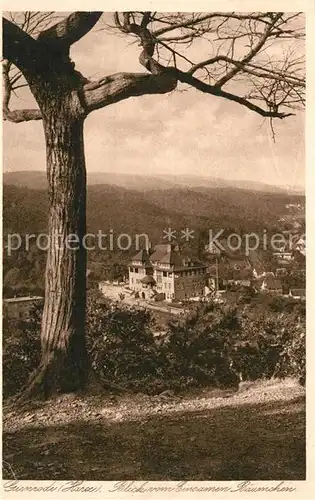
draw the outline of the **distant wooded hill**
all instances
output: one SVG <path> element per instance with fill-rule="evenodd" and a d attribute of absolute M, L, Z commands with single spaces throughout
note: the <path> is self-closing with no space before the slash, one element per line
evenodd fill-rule
<path fill-rule="evenodd" d="M 114 185 L 125 188 L 139 191 L 157 189 L 168 189 L 176 187 L 201 188 L 201 187 L 209 189 L 218 188 L 234 188 L 272 193 L 304 194 L 301 188 L 292 186 L 287 189 L 281 187 L 253 181 L 227 180 L 218 178 L 189 175 L 163 175 L 147 176 L 136 174 L 120 173 L 98 172 L 92 172 L 88 174 L 88 184 L 91 185 Z M 19 171 L 15 172 L 8 172 L 3 174 L 3 180 L 4 184 L 8 184 L 15 185 L 19 187 L 27 187 L 33 189 L 47 189 L 47 184 L 46 173 L 39 171 Z"/>
<path fill-rule="evenodd" d="M 88 252 L 88 266 L 94 276 L 95 280 L 104 279 L 105 273 L 116 267 L 119 271 L 126 266 L 132 254 L 136 253 L 134 238 L 136 234 L 146 233 L 153 244 L 163 240 L 163 230 L 170 227 L 178 231 L 185 228 L 194 229 L 194 238 L 187 243 L 181 238 L 181 233 L 177 232 L 177 241 L 183 245 L 182 251 L 188 254 L 203 259 L 205 245 L 209 242 L 208 229 L 216 231 L 223 229 L 241 233 L 256 232 L 260 234 L 266 228 L 270 233 L 278 230 L 278 218 L 284 211 L 285 203 L 305 203 L 304 197 L 289 195 L 282 193 L 268 193 L 230 188 L 191 188 L 177 187 L 139 191 L 111 185 L 88 185 L 88 199 L 87 216 L 88 232 L 96 234 L 100 230 L 107 235 L 111 229 L 115 239 L 122 233 L 126 233 L 132 237 L 132 248 L 128 251 L 120 251 L 116 248 L 112 251 L 97 250 Z M 8 233 L 32 234 L 47 233 L 48 195 L 46 189 L 33 189 L 6 184 L 3 188 L 3 224 L 4 240 Z M 44 283 L 45 253 L 34 246 L 28 251 L 20 250 L 9 256 L 4 250 L 3 270 L 5 293 L 25 293 L 42 289 Z M 108 246 L 108 238 L 104 244 Z"/>
<path fill-rule="evenodd" d="M 88 202 L 87 213 L 88 229 L 95 232 L 99 230 L 106 231 L 110 230 L 132 234 L 146 231 L 153 239 L 160 239 L 163 235 L 163 229 L 170 227 L 177 229 L 188 227 L 195 230 L 201 230 L 225 228 L 241 232 L 255 231 L 276 227 L 278 218 L 284 211 L 285 204 L 292 202 L 304 203 L 304 196 L 275 193 L 254 192 L 232 188 L 186 188 L 156 189 L 143 192 L 110 185 L 90 185 L 88 189 Z M 32 189 L 5 184 L 3 190 L 3 217 L 4 231 L 25 233 L 46 231 L 47 227 L 48 199 L 46 189 Z"/>

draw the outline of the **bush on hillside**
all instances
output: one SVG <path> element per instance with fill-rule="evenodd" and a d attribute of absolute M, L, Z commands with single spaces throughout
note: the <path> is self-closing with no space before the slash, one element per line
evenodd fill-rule
<path fill-rule="evenodd" d="M 91 290 L 88 301 L 86 335 L 88 352 L 92 369 L 97 377 L 136 392 L 156 394 L 168 389 L 176 391 L 201 386 L 237 387 L 241 373 L 243 380 L 292 376 L 305 384 L 305 316 L 298 310 L 288 314 L 269 312 L 258 315 L 250 309 L 248 314 L 241 314 L 234 308 L 226 308 L 214 303 L 192 305 L 186 316 L 174 318 L 166 327 L 167 333 L 161 340 L 153 336 L 154 326 L 149 312 L 109 301 L 96 290 Z M 31 319 L 12 329 L 12 325 L 4 325 L 3 346 L 3 397 L 13 396 L 27 382 L 28 378 L 40 362 L 40 326 L 41 308 L 36 307 Z"/>
<path fill-rule="evenodd" d="M 41 306 L 36 306 L 32 312 L 30 320 L 25 321 L 13 324 L 4 324 L 2 364 L 3 368 L 3 397 L 6 398 L 15 394 L 26 384 L 30 375 L 33 371 L 39 365 L 41 348 L 40 343 L 40 321 L 42 310 Z"/>
<path fill-rule="evenodd" d="M 233 364 L 237 372 L 241 373 L 243 380 L 255 380 L 259 378 L 283 377 L 290 376 L 297 378 L 302 384 L 305 383 L 305 317 L 295 314 L 297 313 L 287 314 L 273 314 L 275 315 L 263 314 L 257 317 L 243 317 L 241 321 L 241 333 L 234 347 L 233 360 Z"/>
<path fill-rule="evenodd" d="M 301 316 L 298 316 L 293 323 L 288 326 L 285 325 L 282 329 L 282 337 L 280 341 L 281 346 L 280 357 L 275 374 L 280 377 L 292 376 L 298 379 L 301 385 L 305 385 L 306 381 L 306 330 L 305 317 Z"/>
<path fill-rule="evenodd" d="M 97 377 L 135 391 L 152 392 L 156 388 L 157 392 L 164 389 L 162 374 L 163 365 L 162 358 L 150 326 L 152 322 L 150 312 L 111 302 L 99 296 L 98 300 L 92 300 L 88 301 L 87 322 L 87 344 L 91 365 Z"/>
<path fill-rule="evenodd" d="M 169 325 L 169 331 L 162 349 L 166 360 L 165 366 L 166 378 L 172 381 L 173 385 L 180 388 L 211 385 L 216 386 L 234 387 L 238 385 L 239 379 L 235 371 L 231 368 L 232 362 L 231 354 L 235 335 L 239 327 L 236 311 L 232 309 L 225 311 L 214 304 L 201 304 L 192 309 L 186 317 L 172 321 Z"/>

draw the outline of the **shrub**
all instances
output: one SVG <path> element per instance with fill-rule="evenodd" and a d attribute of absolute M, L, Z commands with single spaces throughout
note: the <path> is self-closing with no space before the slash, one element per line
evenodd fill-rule
<path fill-rule="evenodd" d="M 234 345 L 233 354 L 233 363 L 236 370 L 242 374 L 243 380 L 255 380 L 259 378 L 269 378 L 273 376 L 279 357 L 279 352 L 282 347 L 278 345 L 277 336 L 277 332 L 274 321 L 265 315 L 255 317 L 250 317 L 246 316 L 241 319 L 241 329 L 240 334 Z"/>
<path fill-rule="evenodd" d="M 257 293 L 254 287 L 242 287 L 242 293 L 239 298 L 239 303 L 242 304 L 250 304 L 253 300 L 254 297 L 256 297 Z"/>
<path fill-rule="evenodd" d="M 306 379 L 306 331 L 305 318 L 301 317 L 297 317 L 295 323 L 290 325 L 290 328 L 284 327 L 282 333 L 280 357 L 276 369 L 276 373 L 279 377 L 292 376 L 298 379 L 301 385 L 305 385 Z"/>
<path fill-rule="evenodd" d="M 163 387 L 161 374 L 162 370 L 161 356 L 150 327 L 152 320 L 149 312 L 111 302 L 101 299 L 89 301 L 87 319 L 87 345 L 92 368 L 97 376 L 135 391 L 150 392 L 154 391 L 154 386 Z"/>
<path fill-rule="evenodd" d="M 3 397 L 6 398 L 15 394 L 26 384 L 31 373 L 38 367 L 40 360 L 40 321 L 42 309 L 36 305 L 29 320 L 17 323 L 14 326 L 11 324 L 4 328 L 3 335 L 3 354 L 2 358 L 3 370 Z"/>
<path fill-rule="evenodd" d="M 260 378 L 270 378 L 274 376 L 282 378 L 288 376 L 296 377 L 301 383 L 305 383 L 305 318 L 294 313 L 288 314 L 281 314 L 273 315 L 263 314 L 257 317 L 243 317 L 242 321 L 241 334 L 235 344 L 233 352 L 233 364 L 236 370 L 242 374 L 243 379 L 247 379 L 254 380 Z"/>
<path fill-rule="evenodd" d="M 293 298 L 288 297 L 284 297 L 280 295 L 281 296 L 275 296 L 270 298 L 268 305 L 270 310 L 277 313 L 283 313 L 281 312 L 291 313 L 300 309 L 304 304 L 297 300 Z"/>
<path fill-rule="evenodd" d="M 239 326 L 235 310 L 229 310 L 225 311 L 214 304 L 204 304 L 195 306 L 186 317 L 175 320 L 170 323 L 168 335 L 163 346 L 163 350 L 166 361 L 165 366 L 167 377 L 176 388 L 210 385 L 217 386 L 233 386 L 238 385 L 239 379 L 231 367 L 233 338 Z"/>
<path fill-rule="evenodd" d="M 88 352 L 92 368 L 96 376 L 111 383 L 120 385 L 133 391 L 155 394 L 170 388 L 174 391 L 203 386 L 237 387 L 241 373 L 244 380 L 264 378 L 293 376 L 305 384 L 305 316 L 300 305 L 290 313 L 268 312 L 260 313 L 246 306 L 248 313 L 241 313 L 235 308 L 223 307 L 214 303 L 190 305 L 187 315 L 175 317 L 166 327 L 166 335 L 161 339 L 154 337 L 154 322 L 149 312 L 105 299 L 99 291 L 91 290 L 88 300 L 86 334 Z M 15 326 L 4 326 L 3 343 L 3 396 L 7 397 L 15 394 L 27 381 L 29 376 L 40 362 L 40 326 L 41 308 L 36 307 L 31 319 Z"/>

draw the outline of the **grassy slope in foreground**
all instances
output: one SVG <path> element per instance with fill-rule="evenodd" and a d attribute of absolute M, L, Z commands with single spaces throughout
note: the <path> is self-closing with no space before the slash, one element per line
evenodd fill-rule
<path fill-rule="evenodd" d="M 132 480 L 305 480 L 305 390 L 294 381 L 289 379 L 282 381 L 274 380 L 242 384 L 237 393 L 222 391 L 206 391 L 187 395 L 181 398 L 156 396 L 152 398 L 140 394 L 114 399 L 105 395 L 66 396 L 48 402 L 36 408 L 27 408 L 20 412 L 10 412 L 4 408 L 3 448 L 5 465 L 4 478 L 13 478 L 13 472 L 17 479 L 50 480 Z"/>

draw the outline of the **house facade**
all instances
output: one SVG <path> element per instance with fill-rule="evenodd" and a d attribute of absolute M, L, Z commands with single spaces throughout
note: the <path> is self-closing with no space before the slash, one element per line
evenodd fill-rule
<path fill-rule="evenodd" d="M 29 319 L 33 308 L 37 305 L 43 304 L 45 298 L 41 297 L 15 297 L 11 298 L 3 299 L 3 315 L 4 319 L 17 321 L 20 320 L 25 320 Z"/>
<path fill-rule="evenodd" d="M 304 288 L 302 289 L 290 289 L 289 294 L 289 296 L 295 299 L 306 300 L 306 289 Z"/>
<path fill-rule="evenodd" d="M 150 261 L 149 257 L 149 253 L 147 250 L 143 249 L 134 256 L 129 266 L 129 286 L 133 291 L 138 292 L 140 297 L 146 299 L 153 297 L 154 293 L 154 288 L 156 283 L 153 276 L 153 267 Z"/>
<path fill-rule="evenodd" d="M 153 299 L 158 297 L 167 301 L 179 301 L 188 300 L 195 297 L 201 297 L 205 295 L 206 273 L 207 266 L 195 261 L 181 255 L 177 246 L 170 244 L 160 244 L 155 247 L 153 253 L 143 249 L 135 255 L 132 260 L 129 267 L 129 287 L 134 291 L 139 293 L 139 297 L 143 299 Z"/>

